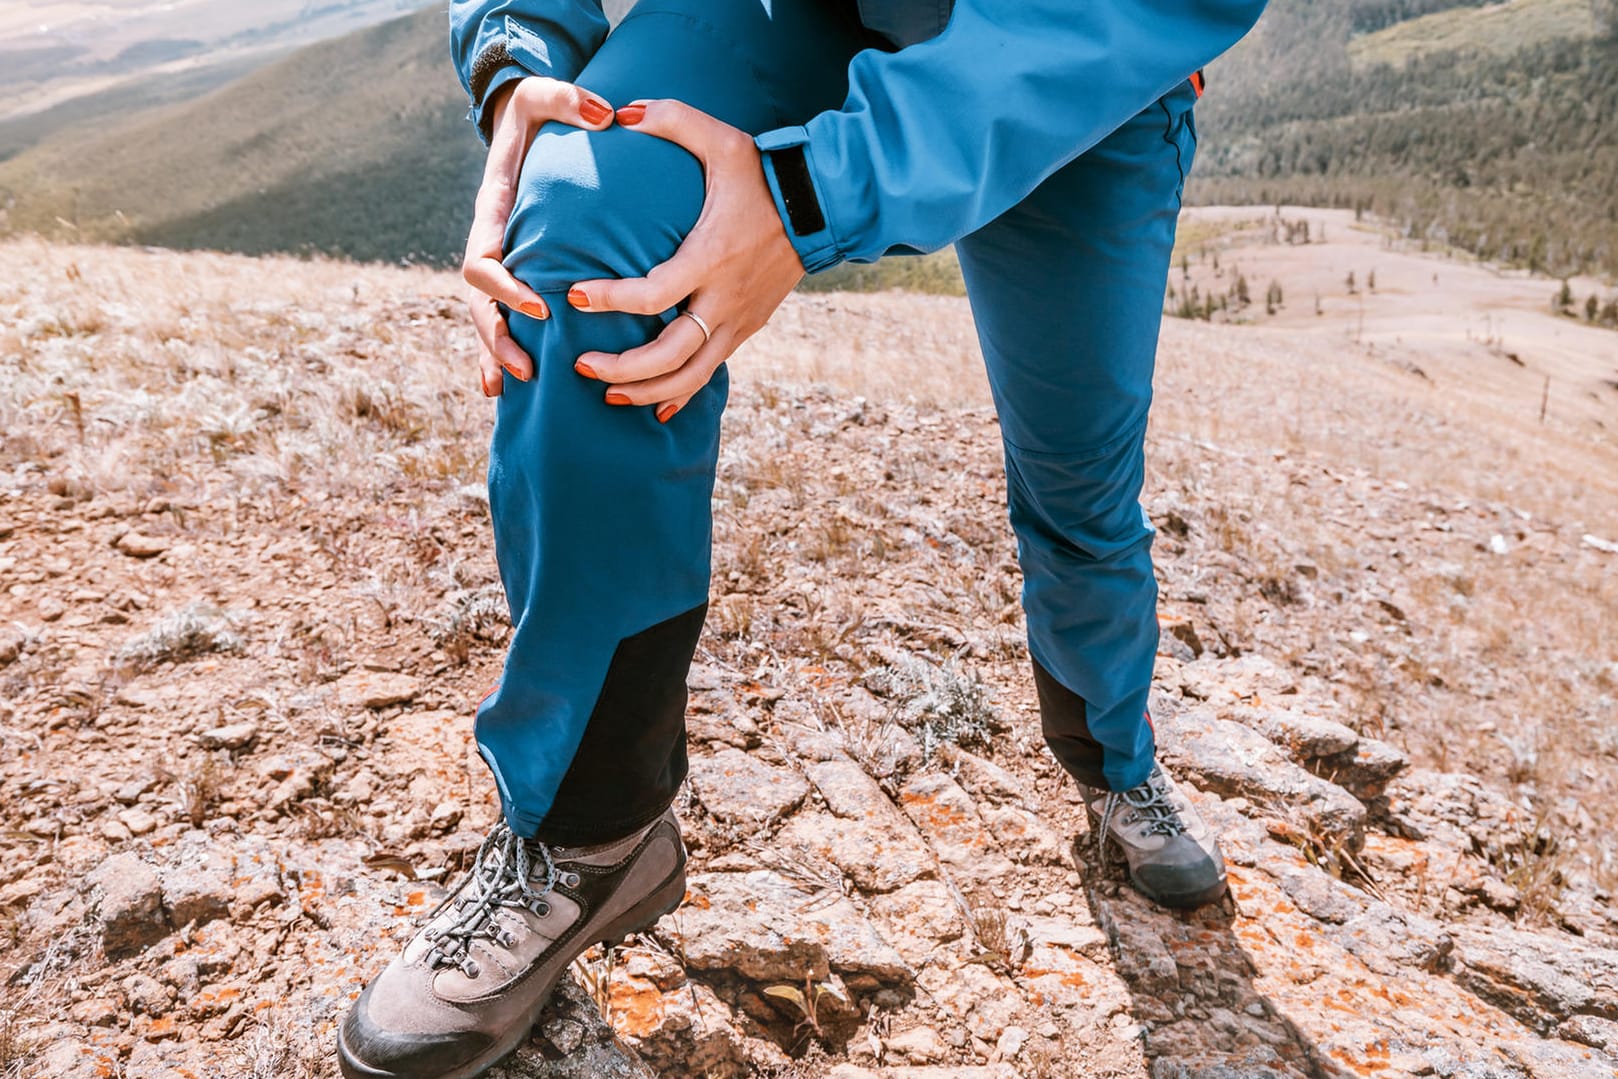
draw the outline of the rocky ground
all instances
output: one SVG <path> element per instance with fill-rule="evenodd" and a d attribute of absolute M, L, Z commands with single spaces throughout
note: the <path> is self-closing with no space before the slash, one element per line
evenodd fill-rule
<path fill-rule="evenodd" d="M 1612 620 L 1618 500 L 1607 479 L 1579 479 L 1561 441 L 1489 443 L 1408 373 L 1371 350 L 1301 375 L 1292 338 L 1256 328 L 1169 326 L 1147 508 L 1158 527 L 1165 630 L 1154 711 L 1164 756 L 1223 835 L 1234 895 L 1225 906 L 1174 916 L 1139 899 L 1096 859 L 1079 804 L 1042 747 L 1023 645 L 1014 549 L 1004 522 L 997 425 L 972 374 L 964 307 L 953 299 L 798 297 L 738 366 L 718 487 L 714 604 L 691 680 L 692 779 L 680 805 L 693 860 L 687 902 L 653 932 L 587 956 L 504 1076 L 1189 1077 L 1333 1076 L 1610 1077 L 1618 1073 L 1618 926 L 1611 790 L 1618 774 Z M 15 244 L 0 249 L 0 968 L 0 1076 L 327 1076 L 340 1013 L 466 862 L 495 813 L 489 784 L 470 747 L 470 709 L 497 674 L 505 631 L 479 477 L 488 421 L 452 279 L 423 271 Z"/>

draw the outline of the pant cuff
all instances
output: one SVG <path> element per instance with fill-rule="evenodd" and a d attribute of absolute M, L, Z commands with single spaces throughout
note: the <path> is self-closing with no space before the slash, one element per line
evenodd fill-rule
<path fill-rule="evenodd" d="M 572 847 L 596 846 L 619 840 L 644 828 L 662 816 L 672 806 L 672 801 L 666 801 L 652 809 L 631 817 L 608 820 L 558 820 L 546 817 L 531 833 L 518 833 L 551 846 Z M 513 822 L 513 831 L 518 830 Z"/>

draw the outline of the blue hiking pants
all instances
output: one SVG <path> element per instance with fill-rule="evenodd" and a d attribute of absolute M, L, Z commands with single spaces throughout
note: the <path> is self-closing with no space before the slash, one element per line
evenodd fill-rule
<path fill-rule="evenodd" d="M 477 711 L 476 743 L 496 778 L 506 818 L 519 833 L 557 844 L 589 843 L 624 835 L 667 809 L 685 775 L 685 678 L 705 616 L 710 566 L 711 497 L 727 378 L 725 369 L 665 425 L 647 408 L 608 406 L 600 383 L 576 374 L 573 361 L 586 350 L 620 351 L 649 341 L 671 317 L 576 311 L 563 298 L 577 280 L 640 275 L 672 254 L 701 211 L 704 179 L 696 159 L 670 142 L 616 126 L 600 133 L 548 124 L 528 154 L 507 236 L 507 266 L 550 302 L 546 322 L 510 312 L 512 335 L 536 362 L 532 381 L 506 380 L 491 447 L 489 490 L 498 563 L 516 628 L 501 680 Z M 1123 790 L 1144 780 L 1155 754 L 1146 701 L 1158 642 L 1150 526 L 1138 503 L 1156 340 L 1183 180 L 1194 150 L 1193 89 L 1187 82 L 1050 177 L 1021 203 L 957 245 L 1003 430 L 1011 516 L 1025 578 L 1024 600 L 1045 735 L 1057 758 L 1080 782 Z M 860 25 L 852 4 L 792 0 L 642 0 L 591 59 L 576 81 L 616 104 L 649 97 L 676 97 L 752 133 L 796 123 L 843 102 L 848 61 L 862 48 L 887 47 Z"/>

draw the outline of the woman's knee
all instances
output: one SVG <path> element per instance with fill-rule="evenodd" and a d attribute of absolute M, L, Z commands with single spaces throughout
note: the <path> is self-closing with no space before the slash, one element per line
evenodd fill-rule
<path fill-rule="evenodd" d="M 701 212 L 704 181 L 700 165 L 688 151 L 668 141 L 615 126 L 599 133 L 551 123 L 540 131 L 527 155 L 506 237 L 506 265 L 520 279 L 539 292 L 563 292 L 580 280 L 599 277 L 639 276 L 672 255 Z"/>
<path fill-rule="evenodd" d="M 1149 546 L 1153 531 L 1138 502 L 1145 477 L 1141 431 L 1130 433 L 1097 450 L 1076 454 L 1031 454 L 1008 443 L 1006 447 L 1009 510 L 1013 525 L 1027 547 L 1064 553 L 1064 557 L 1084 562 L 1117 561 Z"/>

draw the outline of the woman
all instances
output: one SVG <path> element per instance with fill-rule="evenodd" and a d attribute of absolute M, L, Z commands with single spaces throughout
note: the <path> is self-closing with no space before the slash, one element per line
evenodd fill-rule
<path fill-rule="evenodd" d="M 1082 788 L 1097 832 L 1124 852 L 1136 887 L 1166 905 L 1195 906 L 1224 894 L 1224 870 L 1216 840 L 1155 760 L 1147 700 L 1157 640 L 1150 526 L 1138 504 L 1157 330 L 1183 182 L 1191 161 L 1201 66 L 1239 39 L 1259 16 L 1264 0 L 1018 0 L 747 0 L 642 0 L 613 32 L 592 0 L 459 0 L 451 4 L 452 51 L 490 153 L 466 260 L 486 394 L 501 396 L 488 473 L 496 551 L 516 630 L 501 681 L 478 709 L 476 741 L 498 784 L 504 814 L 457 892 L 354 1004 L 339 1036 L 346 1076 L 476 1076 L 522 1041 L 558 978 L 581 950 L 650 925 L 684 896 L 684 852 L 670 807 L 685 773 L 684 680 L 702 625 L 708 590 L 711 495 L 728 358 L 809 270 L 956 243 L 1004 434 L 1011 520 L 1019 541 L 1034 675 L 1049 747 Z"/>

